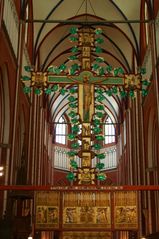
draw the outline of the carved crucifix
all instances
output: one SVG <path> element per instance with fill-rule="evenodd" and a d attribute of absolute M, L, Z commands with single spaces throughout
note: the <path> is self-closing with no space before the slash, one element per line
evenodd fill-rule
<path fill-rule="evenodd" d="M 79 33 L 79 47 L 81 47 L 81 57 L 83 76 L 83 80 L 82 84 L 79 84 L 79 92 L 78 99 L 79 113 L 81 117 L 82 123 L 82 146 L 80 154 L 81 158 L 81 169 L 79 169 L 78 180 L 79 178 L 79 184 L 93 184 L 94 182 L 95 177 L 94 170 L 92 167 L 92 159 L 94 155 L 91 149 L 91 122 L 95 107 L 94 106 L 94 86 L 95 85 L 90 82 L 90 74 L 87 73 L 91 70 L 91 54 L 92 50 L 95 46 L 95 42 L 94 33 L 91 29 L 82 29 Z"/>
<path fill-rule="evenodd" d="M 92 160 L 95 156 L 95 154 L 92 150 L 92 144 L 91 146 L 92 138 L 92 133 L 91 124 L 93 116 L 95 113 L 95 86 L 105 86 L 110 87 L 115 86 L 122 87 L 127 90 L 132 89 L 141 89 L 142 78 L 141 74 L 120 74 L 115 75 L 110 73 L 100 75 L 92 72 L 91 69 L 94 59 L 92 55 L 92 52 L 95 47 L 95 40 L 94 31 L 89 28 L 82 28 L 78 33 L 78 47 L 81 53 L 80 57 L 81 67 L 81 71 L 73 75 L 69 74 L 57 74 L 50 72 L 32 72 L 31 82 L 31 86 L 36 87 L 40 89 L 45 89 L 49 85 L 53 85 L 57 84 L 64 85 L 78 85 L 78 114 L 79 114 L 82 126 L 82 130 L 80 139 L 82 143 L 81 148 L 78 153 L 78 155 L 81 159 L 81 167 L 77 171 L 77 178 L 79 184 L 93 184 L 95 179 L 95 170 L 92 166 Z M 24 79 L 24 81 L 28 78 Z"/>

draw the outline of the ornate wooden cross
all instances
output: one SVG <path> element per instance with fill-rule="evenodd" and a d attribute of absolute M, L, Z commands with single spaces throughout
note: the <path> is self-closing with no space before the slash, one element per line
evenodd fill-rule
<path fill-rule="evenodd" d="M 92 122 L 95 112 L 95 87 L 105 86 L 110 87 L 114 87 L 118 86 L 119 90 L 123 91 L 124 93 L 127 91 L 129 92 L 137 89 L 147 91 L 142 87 L 144 81 L 146 86 L 147 85 L 145 80 L 142 79 L 142 74 L 125 74 L 121 71 L 121 67 L 112 73 L 110 68 L 106 73 L 102 72 L 103 67 L 99 68 L 97 64 L 94 64 L 93 68 L 97 68 L 97 71 L 92 71 L 92 67 L 94 59 L 92 53 L 92 52 L 96 47 L 96 42 L 95 33 L 92 29 L 88 28 L 82 28 L 78 33 L 78 50 L 80 49 L 81 54 L 80 56 L 81 68 L 80 72 L 76 63 L 72 69 L 73 74 L 69 73 L 66 74 L 66 72 L 61 70 L 65 70 L 65 65 L 61 66 L 61 69 L 56 68 L 52 67 L 52 66 L 48 68 L 48 72 L 37 72 L 31 71 L 32 73 L 30 81 L 30 84 L 36 88 L 38 92 L 43 91 L 48 94 L 52 92 L 52 88 L 46 88 L 50 85 L 78 85 L 78 113 L 81 126 L 82 124 L 80 136 L 78 134 L 78 139 L 82 142 L 81 146 L 78 150 L 78 155 L 81 159 L 81 166 L 75 167 L 78 184 L 95 184 L 96 175 L 98 172 L 98 179 L 100 179 L 101 172 L 92 167 L 92 159 L 96 156 L 92 148 L 92 139 L 94 140 L 92 136 Z M 74 153 L 70 154 L 70 159 L 75 163 L 74 158 Z M 24 89 L 28 94 L 30 88 L 25 86 Z M 27 76 L 23 76 L 23 82 L 28 80 Z M 71 172 L 73 176 L 76 173 Z M 101 59 L 99 57 L 99 62 Z"/>

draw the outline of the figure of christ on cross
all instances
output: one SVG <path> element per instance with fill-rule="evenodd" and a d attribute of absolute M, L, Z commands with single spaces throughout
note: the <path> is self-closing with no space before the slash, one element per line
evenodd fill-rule
<path fill-rule="evenodd" d="M 94 85 L 93 85 L 89 83 L 89 79 L 87 75 L 86 74 L 83 78 L 83 88 L 82 86 L 83 90 L 83 117 L 82 117 L 84 122 L 90 122 L 92 114 L 94 111 L 93 97 L 94 91 Z"/>
<path fill-rule="evenodd" d="M 90 176 L 90 172 L 88 172 L 92 169 L 91 146 L 91 123 L 92 117 L 94 113 L 94 84 L 92 84 L 89 80 L 89 76 L 90 75 L 87 74 L 83 75 L 83 79 L 82 83 L 79 84 L 79 97 L 78 102 L 79 102 L 78 106 L 78 110 L 80 117 L 82 121 L 82 149 L 80 154 L 81 156 L 81 168 L 85 169 L 83 170 L 85 171 L 80 171 L 80 173 L 78 176 L 79 182 L 81 184 L 92 184 L 94 180 L 93 181 L 94 176 L 92 179 L 88 180 L 88 178 L 82 176 L 86 174 L 86 171 Z M 89 129 L 89 132 L 88 132 L 84 129 Z"/>

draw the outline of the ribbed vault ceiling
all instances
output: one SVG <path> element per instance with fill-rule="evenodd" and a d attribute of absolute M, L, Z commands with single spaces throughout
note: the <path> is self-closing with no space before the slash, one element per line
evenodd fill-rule
<path fill-rule="evenodd" d="M 105 64 L 110 65 L 114 68 L 117 67 L 122 67 L 125 72 L 133 72 L 133 56 L 137 63 L 139 52 L 139 43 L 140 23 L 135 21 L 140 19 L 140 9 L 141 1 L 139 0 L 128 1 L 118 0 L 49 0 L 33 0 L 34 39 L 34 63 L 38 69 L 46 70 L 50 65 L 54 65 L 58 66 L 64 63 L 69 64 L 68 59 L 71 53 L 70 50 L 74 44 L 69 41 L 69 29 L 73 26 L 81 27 L 81 24 L 76 23 L 80 21 L 85 22 L 93 22 L 89 25 L 93 29 L 98 28 L 101 22 L 103 31 L 102 36 L 104 39 L 104 43 L 102 44 L 103 52 L 100 56 L 104 57 L 105 60 Z M 68 113 L 68 102 L 65 95 L 63 98 L 59 93 L 54 93 L 49 98 L 49 104 L 52 121 L 56 121 L 64 112 Z M 119 118 L 121 110 L 121 100 L 117 97 L 109 97 L 105 95 L 104 105 L 107 113 L 111 116 L 113 120 L 117 122 Z M 75 21 L 76 24 L 72 23 Z"/>

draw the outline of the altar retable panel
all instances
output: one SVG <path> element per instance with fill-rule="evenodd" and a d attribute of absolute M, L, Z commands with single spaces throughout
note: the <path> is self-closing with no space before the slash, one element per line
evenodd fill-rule
<path fill-rule="evenodd" d="M 87 230 L 88 228 L 92 230 L 97 229 L 110 231 L 115 230 L 138 230 L 138 196 L 136 191 L 118 191 L 114 192 L 96 191 L 92 191 L 78 191 L 77 192 L 71 191 L 44 191 L 39 191 L 35 193 L 35 229 L 40 230 L 52 230 L 56 229 L 61 230 L 65 230 L 80 229 Z"/>

